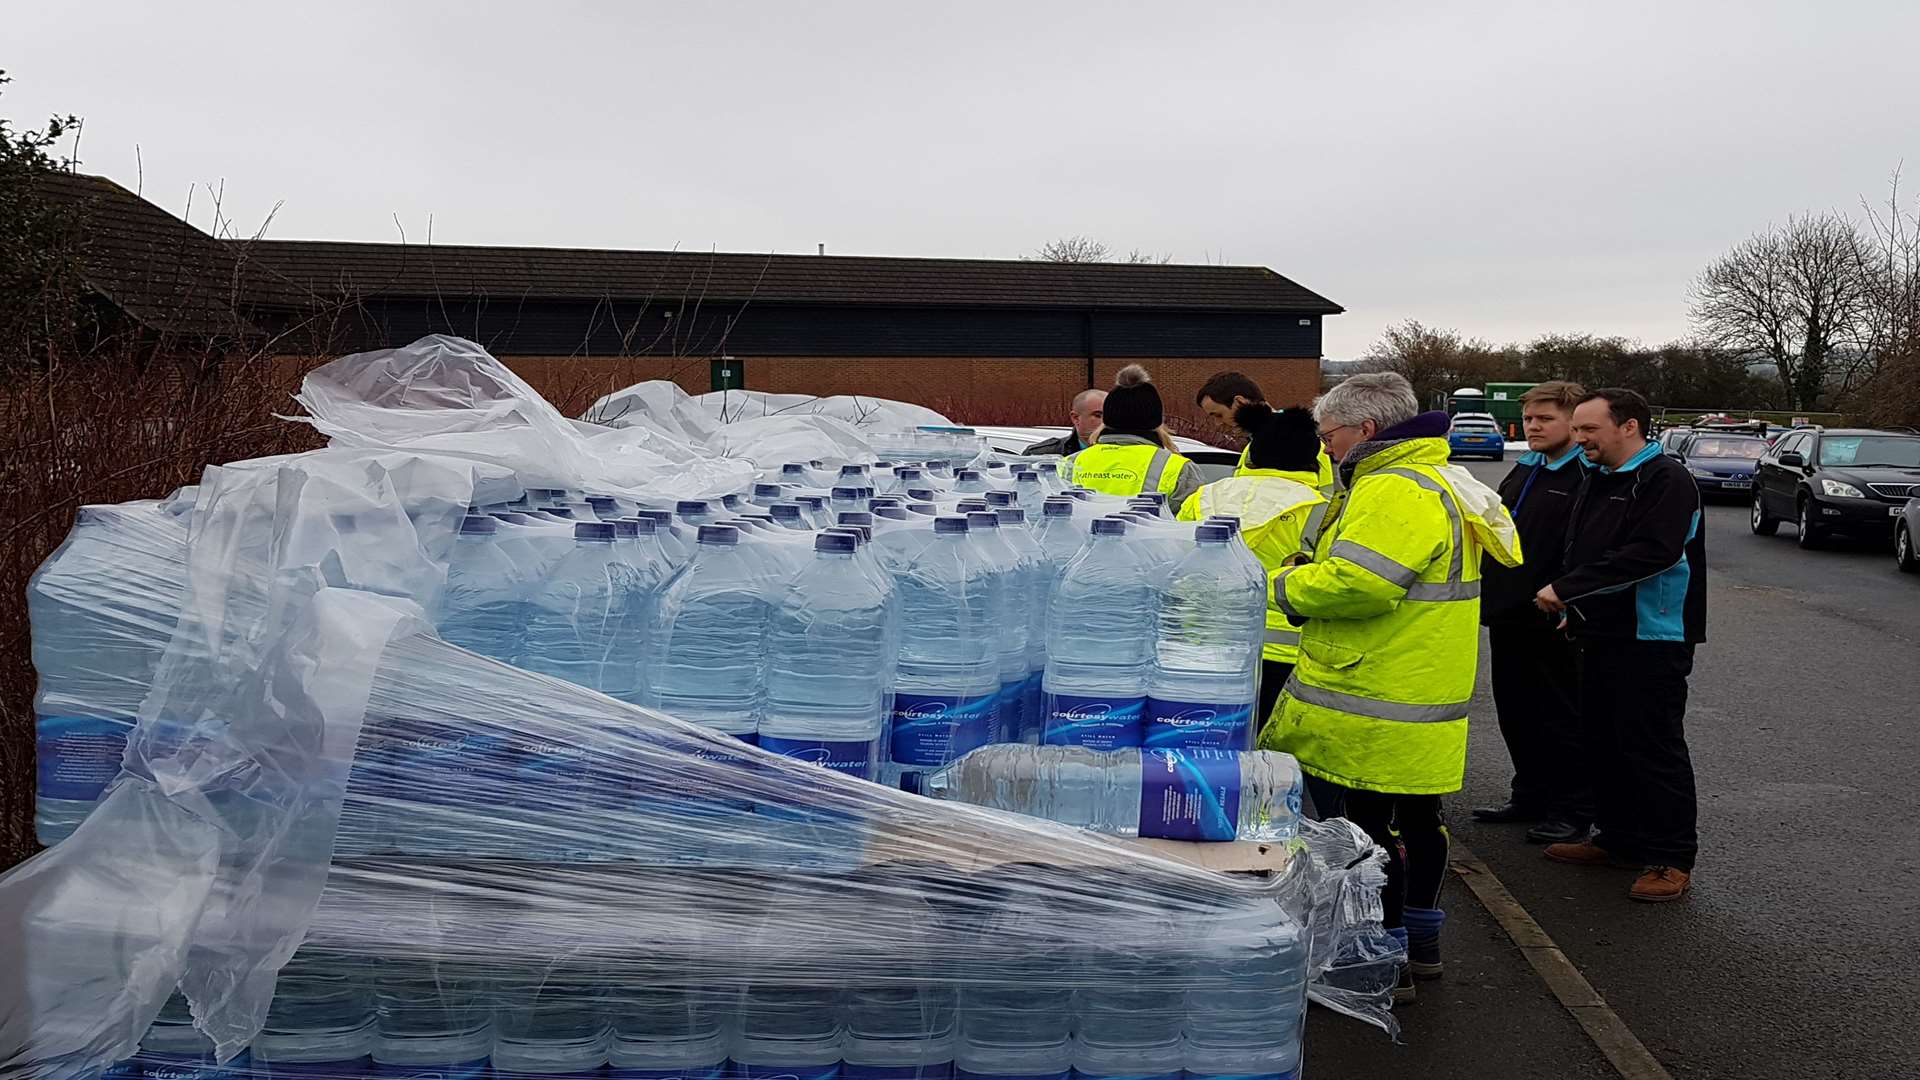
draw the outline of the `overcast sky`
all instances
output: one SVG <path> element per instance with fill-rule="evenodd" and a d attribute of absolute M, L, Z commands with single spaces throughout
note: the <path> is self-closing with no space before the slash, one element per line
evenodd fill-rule
<path fill-rule="evenodd" d="M 180 213 L 194 184 L 225 184 L 225 212 L 249 233 L 280 203 L 267 234 L 280 238 L 398 240 L 445 242 L 802 252 L 1012 258 L 1068 233 L 1192 261 L 1265 264 L 1348 307 L 1327 325 L 1327 356 L 1354 357 L 1388 324 L 1411 317 L 1501 342 L 1574 329 L 1662 341 L 1686 332 L 1686 283 L 1705 261 L 1754 230 L 1804 209 L 1852 209 L 1904 159 L 1920 174 L 1920 86 L 1911 61 L 1920 26 L 1918 0 L 1798 2 L 1232 3 L 545 3 L 61 4 L 0 0 L 0 65 L 13 75 L 0 114 L 28 123 L 56 110 L 84 115 L 83 164 Z M 206 190 L 194 196 L 194 221 L 209 224 Z"/>

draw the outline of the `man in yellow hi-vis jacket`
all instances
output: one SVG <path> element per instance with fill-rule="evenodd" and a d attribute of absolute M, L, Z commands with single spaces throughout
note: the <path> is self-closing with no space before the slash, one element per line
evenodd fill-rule
<path fill-rule="evenodd" d="M 1520 564 L 1518 532 L 1496 493 L 1448 461 L 1447 415 L 1421 412 L 1411 386 L 1397 373 L 1353 375 L 1321 397 L 1313 407 L 1320 436 L 1339 462 L 1340 485 L 1311 563 L 1282 570 L 1272 578 L 1273 602 L 1303 626 L 1299 663 L 1262 735 L 1262 746 L 1294 753 L 1308 777 L 1316 808 L 1324 816 L 1338 811 L 1364 829 L 1390 854 L 1383 903 L 1386 928 L 1408 939 L 1410 963 L 1396 996 L 1411 997 L 1411 977 L 1440 975 L 1438 899 L 1449 845 L 1440 817 L 1440 795 L 1463 786 L 1468 707 L 1477 671 L 1478 601 L 1482 552 L 1504 565 Z"/>
<path fill-rule="evenodd" d="M 1071 479 L 1076 484 L 1104 493 L 1130 496 L 1152 491 L 1166 495 L 1170 506 L 1179 507 L 1201 486 L 1202 480 L 1187 458 L 1171 451 L 1162 441 L 1163 404 L 1144 367 L 1135 363 L 1121 369 L 1104 405 L 1103 426 L 1092 445 L 1065 459 Z"/>
<path fill-rule="evenodd" d="M 1202 521 L 1215 515 L 1237 518 L 1244 540 L 1271 575 L 1311 554 L 1330 502 L 1318 489 L 1316 459 L 1322 451 L 1311 414 L 1303 408 L 1275 412 L 1264 401 L 1241 405 L 1235 422 L 1250 435 L 1247 459 L 1233 476 L 1204 486 L 1178 510 L 1180 520 Z M 1274 603 L 1269 590 L 1257 717 L 1263 719 L 1270 713 L 1296 662 L 1301 632 Z"/>

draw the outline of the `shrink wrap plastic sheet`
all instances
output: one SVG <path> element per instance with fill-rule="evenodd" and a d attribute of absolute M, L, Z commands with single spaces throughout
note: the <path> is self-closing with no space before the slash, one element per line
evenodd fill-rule
<path fill-rule="evenodd" d="M 0 1077 L 162 1076 L 221 1063 L 270 1075 L 454 1075 L 453 1065 L 547 1073 L 644 1066 L 663 1050 L 705 1038 L 745 1076 L 804 1067 L 826 1077 L 819 1036 L 831 1041 L 831 1066 L 889 1076 L 1009 1075 L 1010 1061 L 1146 1061 L 1196 1076 L 1295 1073 L 1306 995 L 1395 1031 L 1386 1003 L 1397 957 L 1377 921 L 1383 855 L 1345 823 L 1307 827 L 1279 871 L 1223 875 L 1157 850 L 1018 815 L 929 800 L 762 751 L 728 736 L 445 644 L 430 627 L 465 507 L 539 479 L 575 489 L 656 494 L 655 482 L 735 487 L 727 461 L 653 470 L 630 445 L 612 460 L 475 346 L 434 338 L 420 346 L 331 364 L 302 396 L 335 449 L 206 470 L 179 538 L 186 498 L 98 513 L 91 524 L 121 544 L 156 544 L 158 570 L 111 585 L 58 583 L 63 603 L 89 609 L 106 634 L 158 655 L 96 693 L 125 702 L 146 681 L 119 777 L 70 837 L 0 879 Z M 170 1030 L 205 1053 L 165 1053 L 155 1040 Z M 451 1042 L 472 1056 L 427 1066 Z"/>

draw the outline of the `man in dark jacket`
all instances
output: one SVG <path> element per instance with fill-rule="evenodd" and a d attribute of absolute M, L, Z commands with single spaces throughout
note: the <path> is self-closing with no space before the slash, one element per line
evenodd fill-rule
<path fill-rule="evenodd" d="M 1108 392 L 1098 389 L 1088 389 L 1075 396 L 1070 406 L 1070 414 L 1073 430 L 1061 437 L 1040 442 L 1026 448 L 1024 455 L 1072 455 L 1089 446 L 1104 422 L 1104 404 Z"/>
<path fill-rule="evenodd" d="M 1489 628 L 1491 683 L 1500 726 L 1514 769 L 1509 802 L 1502 806 L 1476 808 L 1472 815 L 1481 822 L 1535 822 L 1526 837 L 1537 843 L 1576 841 L 1586 837 L 1593 811 L 1589 775 L 1579 736 L 1574 649 L 1566 634 L 1557 627 L 1560 617 L 1543 613 L 1534 605 L 1535 593 L 1560 575 L 1568 526 L 1588 465 L 1571 432 L 1572 414 L 1586 390 L 1575 383 L 1556 381 L 1540 384 L 1522 396 L 1523 424 L 1529 448 L 1499 486 L 1500 494 L 1517 525 L 1525 562 L 1511 570 L 1489 556 L 1483 560 L 1481 622 Z"/>
<path fill-rule="evenodd" d="M 1578 649 L 1580 711 L 1595 791 L 1597 832 L 1591 840 L 1549 845 L 1548 858 L 1581 865 L 1630 864 L 1644 869 L 1629 893 L 1637 901 L 1677 900 L 1688 891 L 1697 852 L 1695 779 L 1682 726 L 1695 647 L 1705 636 L 1706 569 L 1700 496 L 1689 472 L 1645 437 L 1652 419 L 1646 400 L 1631 389 L 1605 389 L 1589 394 L 1574 411 L 1573 433 L 1593 465 L 1572 514 L 1562 573 L 1536 595 L 1541 610 L 1560 614 Z"/>

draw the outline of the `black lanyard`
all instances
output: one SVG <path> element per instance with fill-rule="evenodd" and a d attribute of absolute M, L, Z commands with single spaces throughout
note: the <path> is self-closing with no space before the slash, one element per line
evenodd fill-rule
<path fill-rule="evenodd" d="M 1514 514 L 1519 511 L 1539 474 L 1546 466 L 1544 460 L 1537 463 L 1527 478 L 1513 508 Z"/>

